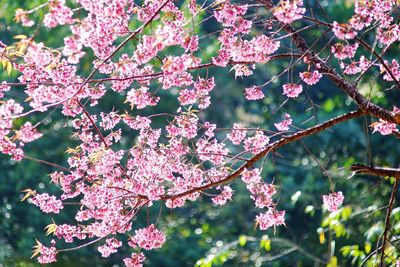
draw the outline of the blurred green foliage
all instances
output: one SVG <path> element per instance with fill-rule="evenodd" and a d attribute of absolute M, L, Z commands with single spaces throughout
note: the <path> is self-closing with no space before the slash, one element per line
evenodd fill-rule
<path fill-rule="evenodd" d="M 348 167 L 355 162 L 397 167 L 399 146 L 395 138 L 372 135 L 367 126 L 372 120 L 368 117 L 340 124 L 329 130 L 283 148 L 265 162 L 263 174 L 270 181 L 274 180 L 279 190 L 279 209 L 286 210 L 286 226 L 262 232 L 255 227 L 254 218 L 258 214 L 243 185 L 234 182 L 235 195 L 232 203 L 222 208 L 213 206 L 209 200 L 186 204 L 183 208 L 171 211 L 161 207 L 160 223 L 169 236 L 166 245 L 158 251 L 147 253 L 146 266 L 332 266 L 360 265 L 367 255 L 376 249 L 376 244 L 383 231 L 385 210 L 393 181 L 364 176 L 352 176 Z M 278 74 L 288 63 L 284 61 L 272 61 L 265 65 L 258 65 L 254 75 L 247 78 L 235 78 L 230 69 L 212 68 L 209 73 L 215 76 L 217 87 L 213 93 L 213 103 L 207 112 L 200 114 L 204 118 L 217 123 L 219 127 L 230 127 L 234 121 L 240 121 L 248 126 L 259 126 L 267 129 L 286 112 L 291 113 L 296 126 L 305 128 L 356 108 L 326 77 L 318 85 L 307 89 L 298 101 L 282 104 L 285 99 L 281 94 L 281 85 L 287 81 L 286 77 L 275 79 L 268 87 L 265 99 L 261 102 L 244 101 L 243 90 L 247 85 L 261 84 Z M 32 188 L 57 194 L 57 188 L 49 184 L 48 173 L 55 171 L 50 167 L 26 160 L 20 163 L 10 162 L 7 157 L 0 155 L 0 266 L 10 266 L 25 267 L 38 266 L 34 259 L 29 259 L 36 237 L 44 235 L 43 228 L 51 222 L 51 216 L 45 216 L 39 210 L 20 200 L 22 189 Z M 69 131 L 59 131 L 67 122 L 57 109 L 52 117 L 47 119 L 41 129 L 45 137 L 28 146 L 29 156 L 66 165 L 65 149 L 76 145 L 69 137 Z M 28 30 L 13 22 L 13 15 L 16 8 L 31 9 L 44 1 L 38 0 L 2 0 L 0 4 L 0 35 L 3 42 L 9 44 L 13 42 L 13 36 L 38 30 L 36 40 L 41 40 L 51 47 L 60 47 L 67 30 L 60 28 L 49 30 L 42 28 Z M 129 254 L 126 248 L 107 259 L 101 258 L 95 247 L 91 247 L 58 256 L 60 261 L 49 266 L 119 266 L 122 258 Z M 305 1 L 308 8 L 323 19 L 327 19 L 320 11 L 320 4 L 330 16 L 339 21 L 347 20 L 351 16 L 352 0 L 316 1 Z M 345 206 L 337 213 L 329 214 L 321 208 L 322 201 L 321 196 L 329 192 L 329 182 L 320 165 L 328 171 L 337 189 L 345 193 Z M 387 106 L 395 95 L 378 87 L 371 88 L 362 82 L 359 90 L 369 93 L 374 102 Z M 152 112 L 175 112 L 177 90 L 162 91 L 162 102 Z M 123 110 L 121 94 L 111 93 L 92 112 L 98 114 L 102 110 Z M 328 40 L 320 35 L 320 30 L 316 29 L 302 33 L 310 43 L 321 37 L 316 46 L 322 47 Z M 400 234 L 400 208 L 396 208 L 392 215 L 393 234 Z M 71 222 L 74 215 L 68 211 L 54 218 L 58 223 Z M 82 64 L 80 72 L 83 76 L 91 70 L 90 54 Z M 208 21 L 197 34 L 207 33 L 216 30 L 214 22 Z M 152 209 L 149 215 L 151 220 L 157 220 L 159 214 L 158 209 Z M 205 62 L 216 51 L 206 50 L 202 56 Z M 33 16 L 37 22 L 43 14 L 43 9 Z M 122 145 L 130 146 L 134 140 L 123 140 Z M 42 120 L 45 115 L 36 115 L 35 120 Z M 170 54 L 175 52 L 171 49 L 162 53 Z M 0 74 L 0 80 L 6 79 L 5 74 Z M 146 221 L 138 221 L 136 225 L 143 225 Z M 14 71 L 10 79 L 17 78 Z M 396 256 L 397 252 L 393 250 L 390 254 Z M 372 260 L 366 266 L 373 266 Z"/>

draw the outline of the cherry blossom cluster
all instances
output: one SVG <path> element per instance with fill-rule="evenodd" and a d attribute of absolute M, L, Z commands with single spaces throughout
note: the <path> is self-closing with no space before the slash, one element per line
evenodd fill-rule
<path fill-rule="evenodd" d="M 51 243 L 51 247 L 47 247 L 38 241 L 37 242 L 37 246 L 36 244 L 34 253 L 39 255 L 38 258 L 38 262 L 42 264 L 46 264 L 56 262 L 57 250 L 55 247 L 55 243 L 53 239 Z"/>
<path fill-rule="evenodd" d="M 98 251 L 101 253 L 102 257 L 109 257 L 112 253 L 116 253 L 118 250 L 116 249 L 122 246 L 122 242 L 114 238 L 108 238 L 110 239 L 106 239 L 106 243 L 103 245 L 98 247 Z"/>
<path fill-rule="evenodd" d="M 337 211 L 340 206 L 342 205 L 344 198 L 344 196 L 342 192 L 340 191 L 338 192 L 334 192 L 328 195 L 324 195 L 323 197 L 323 201 L 324 203 L 327 207 L 328 211 L 333 212 Z"/>
<path fill-rule="evenodd" d="M 139 246 L 140 247 L 146 250 L 150 250 L 162 247 L 166 239 L 166 238 L 165 234 L 161 231 L 155 228 L 154 224 L 152 224 L 146 228 L 140 229 L 135 231 L 135 235 L 130 239 L 129 244 L 130 246 L 135 247 Z"/>
<path fill-rule="evenodd" d="M 289 24 L 297 20 L 301 19 L 303 14 L 306 12 L 306 9 L 302 7 L 303 5 L 303 1 L 301 0 L 294 0 L 292 1 L 286 0 L 282 1 L 280 1 L 279 5 L 275 8 L 273 13 L 276 18 L 280 21 L 284 23 Z"/>
<path fill-rule="evenodd" d="M 160 225 L 150 223 L 145 227 L 136 225 L 134 219 L 141 214 L 141 209 L 150 208 L 157 202 L 161 202 L 171 210 L 210 195 L 214 205 L 225 205 L 232 201 L 235 184 L 232 179 L 240 176 L 256 208 L 262 210 L 254 220 L 262 231 L 284 224 L 285 211 L 281 211 L 273 200 L 277 187 L 262 180 L 259 159 L 268 154 L 279 139 L 289 136 L 295 118 L 285 112 L 283 120 L 275 115 L 271 129 L 263 129 L 249 122 L 235 122 L 230 129 L 223 128 L 211 121 L 205 120 L 204 111 L 211 106 L 214 95 L 230 89 L 223 84 L 218 84 L 211 69 L 227 67 L 234 72 L 235 78 L 245 80 L 260 64 L 267 64 L 275 58 L 290 57 L 292 64 L 283 72 L 297 72 L 283 81 L 282 92 L 286 100 L 295 101 L 306 90 L 318 90 L 322 77 L 332 77 L 332 71 L 316 61 L 314 54 L 302 51 L 300 56 L 283 44 L 290 41 L 295 33 L 286 30 L 312 18 L 306 17 L 306 9 L 302 0 L 284 0 L 271 7 L 273 12 L 259 12 L 262 7 L 235 1 L 215 1 L 210 5 L 193 0 L 186 6 L 177 1 L 143 1 L 142 5 L 126 0 L 76 1 L 50 0 L 33 10 L 16 9 L 15 20 L 28 28 L 36 23 L 50 29 L 67 28 L 69 33 L 63 40 L 63 48 L 52 48 L 33 37 L 19 36 L 15 44 L 7 45 L 0 41 L 0 59 L 3 65 L 12 67 L 18 74 L 18 85 L 23 86 L 24 99 L 18 100 L 12 97 L 15 83 L 0 82 L 0 152 L 17 161 L 23 160 L 28 144 L 46 135 L 43 122 L 29 121 L 31 113 L 42 113 L 50 116 L 53 109 L 59 107 L 68 122 L 67 127 L 78 146 L 66 149 L 68 165 L 50 174 L 51 182 L 60 188 L 60 197 L 28 190 L 27 199 L 46 213 L 60 213 L 68 200 L 79 204 L 75 216 L 76 224 L 51 224 L 47 231 L 68 244 L 78 240 L 100 240 L 97 248 L 102 257 L 108 257 L 127 244 L 132 251 L 131 257 L 123 259 L 126 266 L 142 266 L 146 258 L 140 249 L 151 250 L 161 248 L 167 238 Z M 328 29 L 332 39 L 326 47 L 333 68 L 351 78 L 373 69 L 378 70 L 386 83 L 396 83 L 400 77 L 399 62 L 394 58 L 371 59 L 371 53 L 359 39 L 367 28 L 376 24 L 376 40 L 384 51 L 399 40 L 400 30 L 391 12 L 397 3 L 393 0 L 355 0 L 354 15 L 346 22 L 313 22 Z M 244 99 L 261 106 L 267 91 L 270 81 L 260 86 L 245 81 Z M 116 95 L 125 101 L 126 110 L 103 110 L 96 113 L 90 108 L 99 104 L 105 95 Z M 38 242 L 36 253 L 41 264 L 54 262 L 59 251 L 54 240 L 49 248 Z M 199 14 L 208 14 L 219 31 L 203 37 L 197 35 L 202 23 L 196 24 Z M 164 90 L 175 97 L 174 113 L 155 113 L 156 106 L 163 101 Z M 323 202 L 331 212 L 336 211 L 345 198 L 342 191 L 323 196 Z M 397 132 L 396 123 L 379 118 L 372 126 L 374 131 L 386 135 Z M 85 77 L 81 75 L 80 64 L 84 57 L 90 59 L 90 55 L 95 55 L 91 62 L 92 73 Z M 35 21 L 34 12 L 39 9 L 45 9 L 44 21 Z M 269 14 L 262 20 L 262 28 L 255 16 Z M 209 51 L 214 53 L 208 58 L 203 55 Z M 23 123 L 16 123 L 16 119 L 24 119 Z M 215 190 L 209 194 L 202 194 L 209 190 Z M 392 114 L 399 113 L 396 107 Z M 126 139 L 131 146 L 126 148 Z"/>
<path fill-rule="evenodd" d="M 54 231 L 54 235 L 59 239 L 63 239 L 67 243 L 72 243 L 74 240 L 74 238 L 81 240 L 85 239 L 86 235 L 83 230 L 79 227 L 71 225 L 65 224 L 61 224 L 63 225 L 57 225 L 55 230 Z"/>
<path fill-rule="evenodd" d="M 286 113 L 285 115 L 285 119 L 282 121 L 278 123 L 275 123 L 274 126 L 280 131 L 288 131 L 290 126 L 292 125 L 293 121 L 290 115 Z"/>
<path fill-rule="evenodd" d="M 63 205 L 61 201 L 62 200 L 57 200 L 55 196 L 51 196 L 46 193 L 42 193 L 44 194 L 36 194 L 34 197 L 30 198 L 30 202 L 35 205 L 39 207 L 44 213 L 59 213 L 62 208 L 63 210 Z"/>
<path fill-rule="evenodd" d="M 303 90 L 303 88 L 301 84 L 298 84 L 290 83 L 288 84 L 284 84 L 283 87 L 283 94 L 290 98 L 295 98 L 299 96 Z"/>
<path fill-rule="evenodd" d="M 128 267 L 139 267 L 143 266 L 143 262 L 145 261 L 145 255 L 142 253 L 132 253 L 132 254 L 130 258 L 126 258 L 123 260 L 125 265 Z"/>
<path fill-rule="evenodd" d="M 393 133 L 398 131 L 397 129 L 397 125 L 394 123 L 388 122 L 384 120 L 380 119 L 378 122 L 374 122 L 371 126 L 373 129 L 373 133 L 378 132 L 382 135 L 389 135 Z M 400 114 L 400 110 L 398 107 L 394 106 L 393 109 L 393 113 L 396 114 Z"/>
<path fill-rule="evenodd" d="M 242 181 L 246 184 L 247 188 L 251 194 L 251 198 L 255 201 L 255 206 L 261 209 L 267 208 L 267 212 L 258 214 L 256 217 L 256 221 L 259 226 L 261 230 L 266 230 L 273 226 L 278 226 L 284 224 L 285 211 L 280 211 L 276 210 L 272 198 L 276 193 L 274 185 L 265 183 L 262 179 L 260 175 L 261 174 L 260 169 L 256 168 L 252 170 L 245 170 L 241 177 Z"/>
<path fill-rule="evenodd" d="M 254 87 L 247 88 L 245 89 L 246 99 L 249 100 L 256 100 L 263 99 L 265 95 L 264 94 L 260 88 L 256 86 L 252 86 Z"/>
<path fill-rule="evenodd" d="M 212 202 L 217 205 L 225 205 L 227 201 L 228 201 L 232 200 L 233 190 L 228 186 L 224 186 L 220 194 L 212 198 Z"/>

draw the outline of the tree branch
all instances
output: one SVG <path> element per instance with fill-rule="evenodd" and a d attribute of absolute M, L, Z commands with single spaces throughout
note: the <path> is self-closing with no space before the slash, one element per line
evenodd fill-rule
<path fill-rule="evenodd" d="M 384 257 L 387 238 L 388 232 L 390 228 L 390 219 L 391 211 L 392 211 L 395 198 L 395 195 L 399 185 L 399 178 L 396 178 L 395 183 L 393 186 L 389 202 L 389 206 L 387 212 L 385 222 L 385 227 L 384 232 L 382 236 L 383 237 L 381 254 L 380 261 L 380 267 L 382 267 L 385 265 L 384 262 Z"/>
<path fill-rule="evenodd" d="M 95 79 L 91 79 L 86 82 L 88 83 L 99 83 L 116 81 L 135 80 L 155 79 L 160 77 L 164 75 L 163 71 L 158 72 L 139 75 L 123 77 L 112 77 Z M 59 83 L 47 81 L 41 82 L 19 82 L 7 83 L 4 85 L 11 86 L 24 86 L 35 85 L 40 86 L 38 85 L 56 86 L 83 85 L 84 82 Z M 269 61 L 285 58 L 292 58 L 294 57 L 299 58 L 303 55 L 296 53 L 283 53 L 279 54 L 269 56 Z M 191 71 L 212 67 L 220 67 L 211 62 L 207 63 L 200 64 L 196 66 L 190 67 L 186 70 Z M 258 64 L 258 62 L 246 61 L 229 61 L 227 65 L 246 64 L 244 65 Z"/>
<path fill-rule="evenodd" d="M 362 45 L 374 55 L 378 60 L 396 84 L 398 89 L 400 89 L 400 83 L 389 67 L 380 55 L 365 42 L 365 41 L 358 37 L 353 38 Z M 333 28 L 333 25 L 311 17 L 303 16 L 306 19 L 316 23 L 319 25 L 322 25 L 331 28 Z"/>
<path fill-rule="evenodd" d="M 377 167 L 372 166 L 368 166 L 361 164 L 354 164 L 350 167 L 350 171 L 351 170 L 358 174 L 364 174 L 382 177 L 391 177 L 400 178 L 400 169 L 395 168 Z"/>
<path fill-rule="evenodd" d="M 395 114 L 373 103 L 366 99 L 363 95 L 358 92 L 357 87 L 352 84 L 339 75 L 332 67 L 310 50 L 305 40 L 291 25 L 287 24 L 282 24 L 282 28 L 288 33 L 290 33 L 292 38 L 292 42 L 303 55 L 309 59 L 309 61 L 315 65 L 320 65 L 319 69 L 330 77 L 342 90 L 357 103 L 360 109 L 373 116 L 384 120 L 390 122 L 395 123 L 400 125 L 400 114 Z M 258 0 L 265 5 L 267 9 L 270 9 L 274 6 L 271 0 Z"/>
<path fill-rule="evenodd" d="M 202 191 L 211 188 L 216 187 L 220 185 L 228 183 L 232 181 L 238 177 L 246 169 L 251 167 L 258 161 L 268 154 L 269 152 L 273 152 L 279 148 L 285 145 L 299 140 L 305 137 L 318 133 L 339 123 L 358 117 L 362 116 L 365 112 L 361 110 L 356 110 L 337 117 L 315 126 L 307 129 L 282 138 L 268 145 L 263 151 L 251 158 L 234 172 L 223 179 L 218 181 L 214 182 L 174 195 L 166 195 L 160 198 L 164 200 L 172 199 L 186 196 L 196 192 Z"/>

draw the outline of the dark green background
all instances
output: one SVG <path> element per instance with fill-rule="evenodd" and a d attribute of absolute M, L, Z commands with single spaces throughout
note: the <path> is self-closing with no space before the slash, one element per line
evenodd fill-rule
<path fill-rule="evenodd" d="M 206 197 L 200 202 L 186 204 L 183 208 L 170 211 L 164 207 L 160 224 L 167 233 L 167 242 L 161 250 L 146 253 L 146 266 L 194 266 L 198 260 L 203 259 L 201 266 L 326 266 L 315 261 L 315 256 L 327 263 L 334 254 L 339 266 L 359 265 L 367 253 L 375 249 L 377 240 L 382 233 L 385 211 L 393 180 L 364 176 L 352 176 L 348 166 L 356 162 L 397 167 L 399 146 L 395 137 L 372 134 L 368 126 L 374 121 L 367 116 L 336 126 L 329 130 L 280 149 L 278 154 L 267 159 L 263 174 L 270 182 L 273 178 L 279 187 L 278 208 L 286 210 L 286 226 L 261 232 L 255 227 L 254 218 L 259 213 L 242 184 L 238 181 L 232 184 L 235 194 L 232 203 L 223 207 L 214 207 Z M 220 127 L 229 127 L 238 120 L 246 125 L 274 130 L 273 123 L 280 120 L 285 112 L 291 113 L 296 127 L 305 128 L 357 108 L 328 78 L 323 78 L 316 86 L 305 88 L 305 92 L 297 100 L 290 100 L 281 107 L 284 100 L 281 87 L 287 80 L 287 74 L 270 84 L 265 91 L 266 97 L 261 101 L 246 101 L 243 96 L 243 88 L 256 84 L 262 84 L 288 66 L 289 60 L 281 60 L 258 66 L 253 76 L 235 79 L 234 73 L 227 68 L 211 68 L 209 74 L 215 75 L 216 87 L 212 94 L 212 106 L 200 116 L 215 123 Z M 0 266 L 37 266 L 36 261 L 29 259 L 36 238 L 45 241 L 43 228 L 50 223 L 52 218 L 58 223 L 70 222 L 74 215 L 73 210 L 66 209 L 62 215 L 53 216 L 44 214 L 26 202 L 19 202 L 24 188 L 35 188 L 41 192 L 48 191 L 57 195 L 60 191 L 50 183 L 48 175 L 55 169 L 31 161 L 11 162 L 8 157 L 0 155 Z M 39 129 L 45 134 L 41 139 L 27 146 L 26 151 L 30 156 L 66 165 L 65 149 L 78 145 L 69 138 L 70 130 L 60 127 L 68 121 L 57 111 Z M 0 0 L 0 34 L 2 42 L 9 44 L 15 41 L 12 37 L 18 34 L 30 34 L 36 29 L 23 28 L 12 21 L 15 9 L 21 7 L 28 10 L 44 2 L 40 0 Z M 130 254 L 126 248 L 106 259 L 101 258 L 95 247 L 91 246 L 75 252 L 65 253 L 58 256 L 59 261 L 51 266 L 121 266 L 122 259 Z M 358 86 L 363 93 L 370 93 L 372 101 L 389 109 L 397 102 L 398 93 L 393 90 L 386 90 L 390 85 L 382 81 L 377 70 L 369 72 Z M 353 1 L 338 1 L 325 1 L 305 1 L 307 9 L 320 19 L 330 21 L 321 11 L 319 4 L 324 8 L 328 16 L 338 21 L 346 21 L 351 15 Z M 337 190 L 344 191 L 346 207 L 332 217 L 321 209 L 322 195 L 329 193 L 328 178 L 315 161 L 315 156 L 329 172 Z M 51 47 L 61 47 L 62 37 L 68 34 L 68 29 L 60 27 L 50 30 L 40 27 L 36 39 Z M 90 110 L 96 114 L 104 111 L 129 109 L 123 103 L 123 96 L 109 92 L 98 106 Z M 151 113 L 162 111 L 175 112 L 177 105 L 177 90 L 162 91 L 160 104 Z M 317 38 L 316 51 L 323 47 L 332 35 L 322 36 L 324 29 L 315 27 L 301 33 L 311 45 Z M 197 30 L 200 35 L 218 30 L 220 26 L 212 19 Z M 90 72 L 92 56 L 89 52 L 80 66 L 80 73 L 84 76 Z M 393 234 L 399 233 L 400 212 L 395 203 L 392 226 Z M 388 59 L 396 58 L 399 51 L 397 43 L 387 54 Z M 7 97 L 18 97 L 23 99 L 22 88 L 15 88 Z M 150 210 L 150 220 L 157 221 L 158 211 L 157 207 Z M 304 71 L 304 66 L 299 64 L 292 72 L 297 81 L 299 71 Z M 0 79 L 12 81 L 17 77 L 15 71 L 10 78 L 2 72 Z M 146 217 L 143 212 L 135 224 L 146 225 Z M 373 31 L 364 37 L 368 43 L 374 42 Z M 216 40 L 212 38 L 200 44 L 203 49 Z M 36 22 L 43 17 L 43 9 L 33 16 Z M 295 243 L 302 248 L 285 254 Z M 215 55 L 216 45 L 214 50 L 198 56 L 206 57 Z M 133 142 L 134 137 L 123 140 L 122 144 L 127 146 Z M 30 117 L 34 121 L 42 119 L 45 115 L 37 115 Z M 298 22 L 294 25 L 299 28 L 308 23 Z M 259 32 L 263 30 L 259 24 L 253 32 Z M 391 253 L 392 259 L 398 254 L 395 248 Z M 289 42 L 283 41 L 281 46 L 290 46 Z M 25 120 L 18 120 L 14 124 L 21 125 Z M 174 53 L 173 49 L 169 49 L 165 54 Z M 322 235 L 326 242 L 320 243 Z M 204 70 L 197 73 L 204 76 Z"/>

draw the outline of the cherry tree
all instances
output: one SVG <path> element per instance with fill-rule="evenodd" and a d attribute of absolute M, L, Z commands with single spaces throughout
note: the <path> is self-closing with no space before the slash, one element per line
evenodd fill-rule
<path fill-rule="evenodd" d="M 42 160 L 35 160 L 58 169 L 50 175 L 50 180 L 60 192 L 57 196 L 27 188 L 23 199 L 36 206 L 44 213 L 62 213 L 65 205 L 76 204 L 75 224 L 49 224 L 46 229 L 54 238 L 49 245 L 38 241 L 33 252 L 41 264 L 55 262 L 58 254 L 92 245 L 96 246 L 102 257 L 107 257 L 123 246 L 130 246 L 133 253 L 124 259 L 125 266 L 142 266 L 147 251 L 162 247 L 167 237 L 155 220 L 142 229 L 135 226 L 134 220 L 143 208 L 150 209 L 158 202 L 172 210 L 209 197 L 214 205 L 224 205 L 232 200 L 235 184 L 244 183 L 248 190 L 249 198 L 260 211 L 253 221 L 262 231 L 285 226 L 285 213 L 277 203 L 277 186 L 262 175 L 264 160 L 286 145 L 329 129 L 337 124 L 364 116 L 372 117 L 375 121 L 371 126 L 376 134 L 399 137 L 400 110 L 392 102 L 390 108 L 378 105 L 359 90 L 360 81 L 368 78 L 370 73 L 380 72 L 379 77 L 366 82 L 379 82 L 394 90 L 400 90 L 400 69 L 398 61 L 388 53 L 399 43 L 398 0 L 354 0 L 354 14 L 346 21 L 316 18 L 302 0 L 210 1 L 161 1 L 103 0 L 99 1 L 75 0 L 68 4 L 63 0 L 49 0 L 31 10 L 16 9 L 15 21 L 25 27 L 27 34 L 15 36 L 15 43 L 0 43 L 0 58 L 4 71 L 18 73 L 18 81 L 3 81 L 0 85 L 0 151 L 15 161 L 30 159 L 24 145 L 46 136 L 40 132 L 45 127 L 44 120 L 35 121 L 33 114 L 42 114 L 49 118 L 57 108 L 67 120 L 72 137 L 79 145 L 66 151 L 68 166 Z M 212 92 L 229 90 L 214 80 L 213 70 L 219 68 L 234 72 L 236 79 L 246 79 L 262 64 L 267 65 L 276 60 L 289 62 L 274 79 L 285 81 L 281 92 L 288 102 L 295 102 L 307 87 L 318 88 L 323 79 L 331 79 L 341 92 L 358 106 L 355 110 L 305 129 L 295 126 L 296 114 L 286 114 L 283 118 L 277 116 L 271 128 L 249 127 L 238 122 L 227 129 L 203 119 L 203 115 L 213 103 Z M 385 256 L 385 250 L 390 245 L 390 218 L 400 175 L 400 169 L 355 164 L 350 169 L 356 173 L 395 178 L 386 216 L 386 227 L 375 252 L 381 266 L 394 260 Z M 49 47 L 38 38 L 36 32 L 42 28 L 67 28 L 69 33 L 62 48 Z M 98 114 L 91 111 L 105 96 L 116 92 L 125 99 L 126 111 L 104 110 Z M 331 179 L 328 194 L 319 197 L 330 212 L 336 212 L 345 200 L 344 194 L 336 189 Z M 261 101 L 267 94 L 266 89 L 273 80 L 266 80 L 264 84 L 255 84 L 242 90 L 245 101 Z M 164 91 L 178 90 L 175 113 L 155 113 L 155 107 L 163 101 Z M 321 50 L 301 35 L 313 26 L 321 29 L 321 35 L 329 40 Z M 198 29 L 211 21 L 219 30 L 208 35 L 197 35 Z M 79 75 L 80 64 L 88 58 L 92 64 L 90 75 Z M 133 145 L 127 149 L 120 149 L 121 138 L 128 138 Z M 65 247 L 58 244 L 60 239 L 69 244 L 81 239 L 82 245 Z M 155 118 L 164 122 L 161 128 L 152 125 Z M 18 98 L 13 92 L 22 90 L 26 97 Z M 124 127 L 132 128 L 136 136 L 128 135 Z M 216 51 L 210 58 L 204 56 L 206 50 Z M 24 125 L 16 127 L 14 121 L 24 119 Z M 39 20 L 35 14 L 44 10 L 45 16 Z M 294 72 L 295 68 L 307 71 Z"/>

